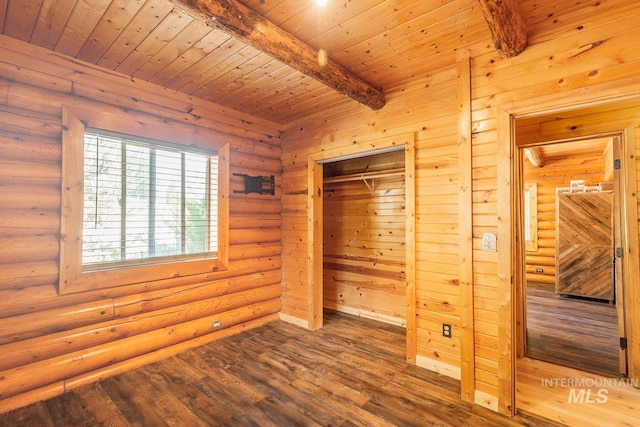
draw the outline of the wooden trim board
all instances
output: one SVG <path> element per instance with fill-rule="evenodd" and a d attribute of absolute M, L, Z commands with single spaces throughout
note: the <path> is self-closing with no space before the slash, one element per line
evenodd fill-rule
<path fill-rule="evenodd" d="M 461 379 L 461 394 L 463 401 L 475 402 L 475 354 L 473 256 L 473 239 L 472 136 L 471 127 L 472 123 L 471 104 L 471 67 L 469 50 L 465 50 L 461 55 L 457 63 L 458 101 L 458 165 L 459 177 L 458 202 L 459 206 L 458 215 L 459 258 L 460 315 Z"/>

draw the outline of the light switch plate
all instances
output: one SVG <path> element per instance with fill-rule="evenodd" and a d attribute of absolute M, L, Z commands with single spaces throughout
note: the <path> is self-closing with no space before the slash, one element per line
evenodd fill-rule
<path fill-rule="evenodd" d="M 497 250 L 497 246 L 496 241 L 497 239 L 495 234 L 491 233 L 487 233 L 483 235 L 483 251 L 488 252 L 496 252 Z"/>

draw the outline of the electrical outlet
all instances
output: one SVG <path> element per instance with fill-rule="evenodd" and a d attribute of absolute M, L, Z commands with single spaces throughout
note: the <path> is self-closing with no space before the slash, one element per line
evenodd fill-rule
<path fill-rule="evenodd" d="M 544 272 L 543 268 L 536 268 L 536 273 L 542 273 Z"/>
<path fill-rule="evenodd" d="M 443 337 L 451 338 L 452 336 L 451 326 L 452 325 L 443 323 L 442 326 L 442 333 Z"/>

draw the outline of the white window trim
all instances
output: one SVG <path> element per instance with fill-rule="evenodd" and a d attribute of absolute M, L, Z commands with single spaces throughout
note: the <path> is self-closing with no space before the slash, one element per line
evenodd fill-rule
<path fill-rule="evenodd" d="M 84 159 L 84 136 L 85 126 L 80 119 L 67 108 L 63 108 L 62 120 L 63 124 L 62 145 L 62 189 L 59 294 L 94 290 L 137 283 L 143 283 L 227 270 L 228 261 L 228 238 L 229 148 L 228 143 L 217 150 L 219 159 L 218 174 L 219 187 L 218 202 L 218 256 L 214 259 L 197 259 L 94 271 L 83 271 L 82 260 L 83 201 Z M 106 128 L 115 132 L 127 133 L 126 129 L 112 129 Z M 91 127 L 105 127 L 92 122 Z M 144 138 L 144 135 L 136 135 Z"/>

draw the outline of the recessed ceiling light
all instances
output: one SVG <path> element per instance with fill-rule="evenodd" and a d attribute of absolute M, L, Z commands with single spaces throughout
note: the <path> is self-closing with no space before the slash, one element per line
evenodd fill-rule
<path fill-rule="evenodd" d="M 317 5 L 321 7 L 327 6 L 326 5 L 328 0 L 316 0 Z"/>

